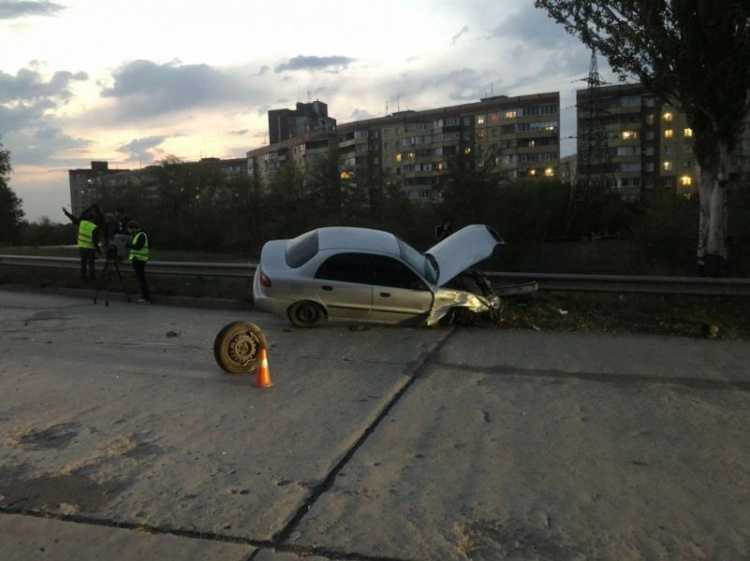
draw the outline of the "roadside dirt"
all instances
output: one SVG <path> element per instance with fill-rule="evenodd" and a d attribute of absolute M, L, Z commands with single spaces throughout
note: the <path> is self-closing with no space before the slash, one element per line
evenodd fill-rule
<path fill-rule="evenodd" d="M 496 321 L 483 320 L 484 326 L 505 329 L 519 329 L 640 333 L 688 336 L 711 339 L 750 340 L 750 299 L 735 297 L 668 296 L 635 294 L 584 294 L 540 292 L 524 298 L 505 298 L 501 318 Z"/>

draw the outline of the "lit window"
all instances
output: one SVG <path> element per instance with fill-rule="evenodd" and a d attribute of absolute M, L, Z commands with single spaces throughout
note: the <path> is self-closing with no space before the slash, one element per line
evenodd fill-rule
<path fill-rule="evenodd" d="M 668 139 L 673 138 L 674 134 L 674 132 L 672 129 L 668 129 L 664 131 L 664 137 Z"/>
<path fill-rule="evenodd" d="M 528 145 L 528 147 L 534 147 L 535 145 L 535 141 L 533 140 L 529 140 Z"/>
<path fill-rule="evenodd" d="M 548 177 L 554 177 L 555 173 L 553 168 L 546 168 L 545 172 L 545 176 Z"/>
<path fill-rule="evenodd" d="M 479 115 L 476 119 L 476 124 L 481 125 L 485 124 L 485 116 L 483 115 Z"/>
<path fill-rule="evenodd" d="M 470 147 L 466 147 L 464 151 L 464 153 L 468 155 L 469 153 L 470 155 L 471 149 Z"/>
<path fill-rule="evenodd" d="M 504 115 L 506 119 L 511 119 L 516 118 L 517 114 L 517 111 L 513 110 L 509 111 L 506 111 Z"/>
<path fill-rule="evenodd" d="M 396 160 L 397 162 L 401 162 L 402 160 L 402 156 L 400 153 L 396 155 Z"/>
<path fill-rule="evenodd" d="M 341 173 L 341 179 L 350 179 L 354 177 L 354 173 L 350 171 L 344 171 L 342 172 Z"/>
<path fill-rule="evenodd" d="M 684 136 L 687 137 L 692 137 L 693 135 L 693 130 L 690 128 L 685 128 L 684 131 Z"/>
<path fill-rule="evenodd" d="M 664 171 L 670 171 L 673 169 L 673 165 L 671 161 L 664 161 L 662 165 Z"/>
<path fill-rule="evenodd" d="M 438 162 L 437 165 L 437 171 L 442 172 L 444 168 L 444 164 L 442 162 Z"/>
<path fill-rule="evenodd" d="M 638 132 L 636 131 L 623 131 L 622 134 L 622 139 L 625 140 L 633 140 L 638 138 Z"/>
<path fill-rule="evenodd" d="M 690 176 L 686 175 L 680 178 L 681 184 L 684 186 L 688 186 L 692 185 L 692 179 Z"/>
<path fill-rule="evenodd" d="M 673 113 L 669 112 L 665 112 L 662 117 L 665 122 L 672 122 L 674 118 L 674 117 Z"/>
<path fill-rule="evenodd" d="M 530 176 L 536 176 L 537 172 L 537 170 L 535 169 L 530 169 L 528 172 Z"/>

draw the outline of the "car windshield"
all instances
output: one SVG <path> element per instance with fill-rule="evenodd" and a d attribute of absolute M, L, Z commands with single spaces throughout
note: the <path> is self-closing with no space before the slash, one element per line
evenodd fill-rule
<path fill-rule="evenodd" d="M 434 264 L 424 255 L 401 240 L 397 238 L 400 251 L 401 258 L 411 266 L 416 271 L 423 276 L 425 280 L 432 284 L 436 284 L 439 276 L 436 263 Z"/>

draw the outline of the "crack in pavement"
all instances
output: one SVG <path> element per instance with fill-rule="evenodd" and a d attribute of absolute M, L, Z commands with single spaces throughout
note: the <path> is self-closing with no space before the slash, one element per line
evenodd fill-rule
<path fill-rule="evenodd" d="M 659 376 L 643 374 L 580 372 L 570 372 L 552 369 L 530 369 L 519 367 L 500 365 L 488 366 L 484 367 L 437 361 L 429 361 L 430 366 L 454 369 L 464 372 L 492 374 L 500 374 L 510 376 L 530 378 L 574 379 L 620 385 L 678 385 L 701 390 L 725 390 L 750 391 L 750 381 L 736 380 L 716 380 L 675 376 Z"/>
<path fill-rule="evenodd" d="M 301 556 L 317 555 L 333 560 L 368 561 L 412 561 L 404 558 L 373 556 L 337 550 L 332 548 L 303 546 L 283 543 L 289 538 L 303 518 L 321 496 L 332 487 L 339 473 L 351 460 L 355 454 L 420 376 L 427 366 L 435 363 L 430 360 L 446 343 L 455 331 L 452 327 L 442 339 L 435 344 L 432 349 L 426 352 L 403 374 L 410 378 L 396 393 L 321 483 L 314 487 L 312 492 L 285 527 L 269 540 L 258 540 L 216 533 L 151 526 L 140 523 L 102 519 L 90 516 L 74 514 L 52 513 L 41 510 L 11 506 L 13 505 L 0 506 L 0 515 L 22 515 L 95 526 L 145 532 L 157 535 L 164 535 L 253 546 L 257 549 L 246 560 L 250 561 L 256 558 L 262 550 L 272 550 L 291 553 Z M 410 364 L 385 362 L 384 364 Z"/>
<path fill-rule="evenodd" d="M 314 488 L 312 493 L 299 509 L 296 514 L 284 528 L 272 537 L 271 541 L 275 544 L 281 544 L 287 540 L 307 513 L 322 495 L 331 488 L 341 470 L 350 462 L 354 455 L 411 387 L 429 363 L 432 356 L 439 352 L 446 343 L 455 330 L 451 328 L 444 337 L 413 366 L 409 380 L 404 385 L 383 408 L 376 418 L 365 430 L 344 456 L 321 483 Z"/>

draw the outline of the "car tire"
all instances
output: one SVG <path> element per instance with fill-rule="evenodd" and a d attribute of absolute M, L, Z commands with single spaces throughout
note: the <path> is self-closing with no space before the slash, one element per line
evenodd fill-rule
<path fill-rule="evenodd" d="M 263 331 L 256 325 L 250 322 L 238 321 L 229 324 L 222 328 L 215 338 L 213 350 L 215 358 L 218 364 L 226 373 L 248 373 L 257 370 L 260 365 L 260 350 L 268 348 L 266 337 Z"/>
<path fill-rule="evenodd" d="M 314 327 L 320 324 L 325 317 L 324 311 L 320 305 L 310 301 L 298 301 L 288 308 L 288 316 L 292 324 L 297 327 Z"/>

